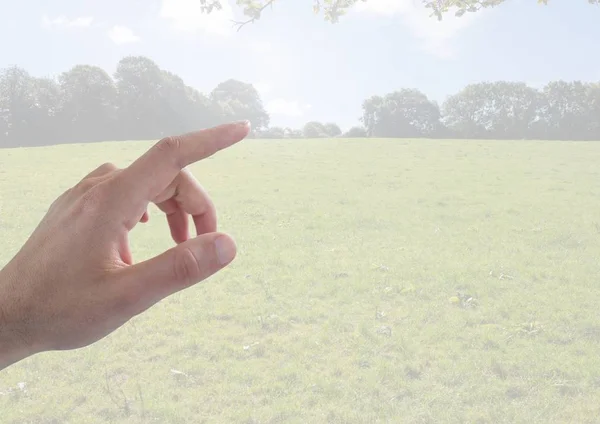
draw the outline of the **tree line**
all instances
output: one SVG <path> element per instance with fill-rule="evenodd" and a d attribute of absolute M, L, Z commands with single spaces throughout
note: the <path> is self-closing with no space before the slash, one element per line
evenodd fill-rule
<path fill-rule="evenodd" d="M 54 78 L 33 78 L 24 68 L 10 67 L 0 72 L 0 146 L 31 146 L 63 143 L 142 139 L 154 139 L 169 135 L 182 133 L 231 121 L 250 119 L 258 130 L 269 126 L 269 117 L 262 104 L 258 93 L 252 85 L 234 80 L 223 81 L 210 94 L 206 95 L 189 86 L 178 76 L 162 69 L 149 58 L 137 56 L 131 56 L 121 59 L 113 76 L 97 66 L 78 65 Z"/>
<path fill-rule="evenodd" d="M 39 78 L 16 66 L 0 71 L 0 147 L 29 146 L 114 140 L 157 139 L 167 135 L 183 133 L 232 121 L 247 119 L 252 121 L 254 138 L 286 138 L 355 137 L 517 139 L 600 140 L 600 83 L 554 81 L 539 90 L 519 82 L 486 82 L 469 85 L 456 94 L 449 96 L 441 106 L 416 89 L 403 89 L 381 96 L 373 96 L 363 101 L 361 123 L 344 133 L 336 123 L 311 121 L 299 129 L 270 126 L 270 119 L 258 92 L 251 84 L 231 79 L 218 84 L 210 93 L 204 94 L 189 86 L 178 76 L 162 69 L 148 57 L 131 56 L 121 59 L 113 76 L 96 66 L 78 65 L 54 78 Z"/>
<path fill-rule="evenodd" d="M 552 81 L 539 90 L 524 83 L 499 81 L 470 84 L 457 93 L 448 97 L 441 107 L 418 90 L 404 89 L 382 96 L 374 96 L 364 101 L 362 121 L 369 136 L 382 137 L 419 137 L 442 138 L 497 139 L 600 140 L 600 83 L 587 83 L 579 81 Z"/>

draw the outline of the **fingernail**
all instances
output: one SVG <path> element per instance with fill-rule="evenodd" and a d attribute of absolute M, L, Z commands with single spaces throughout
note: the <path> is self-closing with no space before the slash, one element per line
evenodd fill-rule
<path fill-rule="evenodd" d="M 230 238 L 225 236 L 221 236 L 215 240 L 215 248 L 217 256 L 219 263 L 223 266 L 228 264 L 235 258 L 236 252 L 236 247 L 234 242 Z"/>
<path fill-rule="evenodd" d="M 228 131 L 230 136 L 236 140 L 234 141 L 238 141 L 239 138 L 245 136 L 249 129 L 250 122 L 246 120 L 247 121 L 242 121 L 230 123 L 229 125 L 229 129 Z"/>

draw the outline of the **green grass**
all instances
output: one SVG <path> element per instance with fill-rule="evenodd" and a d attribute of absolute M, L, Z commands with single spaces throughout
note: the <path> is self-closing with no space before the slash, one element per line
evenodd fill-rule
<path fill-rule="evenodd" d="M 218 204 L 221 229 L 235 236 L 240 252 L 233 266 L 200 285 L 168 298 L 99 343 L 79 351 L 40 354 L 0 373 L 0 422 L 8 423 L 599 423 L 600 415 L 600 143 L 560 142 L 353 140 L 265 141 L 249 140 L 191 168 Z M 151 145 L 143 141 L 0 151 L 0 264 L 7 262 L 26 239 L 53 199 L 98 165 L 109 160 L 124 167 Z M 132 238 L 135 260 L 149 258 L 172 245 L 165 221 L 153 207 L 150 223 L 135 228 Z M 18 382 L 26 382 L 26 392 L 17 388 Z"/>

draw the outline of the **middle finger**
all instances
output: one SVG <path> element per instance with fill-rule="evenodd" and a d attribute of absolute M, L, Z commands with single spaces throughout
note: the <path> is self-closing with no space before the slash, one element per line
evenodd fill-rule
<path fill-rule="evenodd" d="M 189 238 L 189 231 L 188 216 L 191 215 L 196 229 L 196 234 L 199 235 L 217 231 L 217 223 L 216 210 L 208 194 L 192 174 L 187 169 L 183 169 L 172 182 L 153 202 L 166 214 L 173 239 L 177 243 L 181 243 L 185 241 Z"/>

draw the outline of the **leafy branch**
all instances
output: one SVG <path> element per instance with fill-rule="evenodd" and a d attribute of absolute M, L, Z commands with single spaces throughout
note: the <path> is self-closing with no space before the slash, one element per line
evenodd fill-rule
<path fill-rule="evenodd" d="M 244 14 L 250 18 L 244 21 L 232 21 L 237 27 L 237 31 L 240 31 L 246 24 L 253 23 L 261 17 L 263 11 L 268 7 L 272 6 L 275 0 L 268 0 L 261 6 L 255 6 L 249 7 L 249 6 L 244 9 Z"/>
<path fill-rule="evenodd" d="M 438 20 L 442 20 L 443 16 L 453 11 L 456 16 L 461 16 L 468 12 L 473 13 L 486 8 L 496 7 L 504 3 L 507 0 L 421 0 L 424 7 L 432 10 L 431 16 L 436 16 Z M 313 10 L 315 14 L 323 14 L 325 20 L 332 23 L 337 23 L 340 17 L 344 15 L 349 9 L 359 2 L 367 2 L 370 0 L 313 0 Z M 237 26 L 238 31 L 246 25 L 259 20 L 264 10 L 274 4 L 275 0 L 236 0 L 236 5 L 243 10 L 243 14 L 249 19 L 241 21 L 232 21 Z M 202 8 L 202 12 L 207 13 L 222 9 L 222 1 L 228 0 L 199 0 Z M 600 0 L 586 0 L 590 5 L 600 5 Z M 538 4 L 547 5 L 549 0 L 537 0 Z"/>

